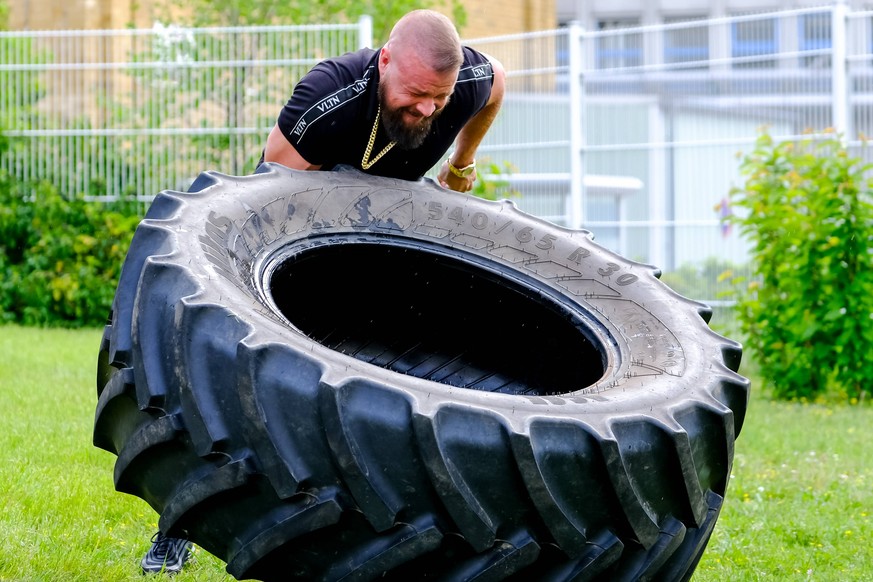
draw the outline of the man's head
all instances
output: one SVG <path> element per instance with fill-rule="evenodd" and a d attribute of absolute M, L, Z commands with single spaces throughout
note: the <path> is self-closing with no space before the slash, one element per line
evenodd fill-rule
<path fill-rule="evenodd" d="M 407 14 L 397 22 L 379 56 L 379 69 L 380 75 L 379 98 L 382 109 L 383 124 L 390 138 L 403 148 L 413 149 L 419 146 L 427 135 L 433 122 L 448 102 L 453 91 L 463 57 L 459 36 L 453 24 L 446 16 L 431 10 L 417 10 Z"/>

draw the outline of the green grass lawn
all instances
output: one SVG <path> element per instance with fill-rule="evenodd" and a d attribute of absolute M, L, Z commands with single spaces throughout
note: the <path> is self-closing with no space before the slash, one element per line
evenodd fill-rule
<path fill-rule="evenodd" d="M 806 405 L 768 401 L 754 393 L 745 426 L 736 444 L 736 454 L 726 502 L 712 538 L 694 577 L 694 581 L 751 580 L 873 580 L 873 465 L 870 448 L 873 444 L 873 409 L 868 405 Z"/>
<path fill-rule="evenodd" d="M 4 417 L 0 436 L 0 580 L 89 581 L 144 580 L 138 564 L 157 526 L 157 514 L 139 498 L 115 492 L 112 479 L 115 456 L 90 444 L 96 397 L 96 358 L 102 332 L 95 330 L 47 330 L 0 326 L 0 401 Z M 195 552 L 196 561 L 173 581 L 234 580 L 224 572 L 224 564 L 204 551 Z"/>
<path fill-rule="evenodd" d="M 0 402 L 4 416 L 0 438 L 0 535 L 0 580 L 143 580 L 138 563 L 157 525 L 157 516 L 142 500 L 115 492 L 111 481 L 115 456 L 91 446 L 91 431 L 96 400 L 95 369 L 100 332 L 0 327 Z M 694 576 L 694 581 L 755 580 L 869 580 L 873 575 L 873 464 L 868 460 L 873 436 L 873 409 L 868 405 L 852 407 L 771 403 L 755 392 L 739 441 L 727 500 L 709 546 Z M 174 582 L 230 580 L 221 561 L 202 551 Z"/>

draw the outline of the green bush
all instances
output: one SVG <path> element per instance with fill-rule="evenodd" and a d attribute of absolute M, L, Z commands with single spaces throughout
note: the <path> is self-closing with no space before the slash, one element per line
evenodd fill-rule
<path fill-rule="evenodd" d="M 710 257 L 699 262 L 683 264 L 675 270 L 665 272 L 661 275 L 661 280 L 681 295 L 698 300 L 711 300 L 721 298 L 726 291 L 730 291 L 730 282 L 723 279 L 723 274 L 742 271 L 745 267 L 717 257 Z"/>
<path fill-rule="evenodd" d="M 71 327 L 102 324 L 109 313 L 120 269 L 136 226 L 140 219 L 140 205 L 125 201 L 108 203 L 88 202 L 80 198 L 68 200 L 46 183 L 25 187 L 7 175 L 0 175 L 0 320 L 31 325 L 57 325 Z"/>
<path fill-rule="evenodd" d="M 471 195 L 488 200 L 494 200 L 515 198 L 520 196 L 519 192 L 510 186 L 509 177 L 517 170 L 511 162 L 505 161 L 501 165 L 486 157 L 477 162 L 477 177 L 470 192 Z"/>
<path fill-rule="evenodd" d="M 720 301 L 725 297 L 733 295 L 732 279 L 747 271 L 747 267 L 716 257 L 710 257 L 698 262 L 687 262 L 672 271 L 666 271 L 661 275 L 661 280 L 680 295 L 706 304 L 713 311 L 709 324 L 715 331 L 730 338 L 739 338 L 742 332 L 736 322 L 733 306 L 728 302 Z M 744 370 L 747 370 L 748 360 L 744 360 Z"/>
<path fill-rule="evenodd" d="M 758 139 L 754 151 L 745 157 L 740 170 L 746 178 L 743 187 L 732 190 L 732 201 L 737 211 L 731 219 L 752 244 L 753 277 L 738 281 L 737 314 L 748 346 L 761 366 L 761 373 L 779 398 L 814 399 L 833 389 L 851 398 L 859 398 L 873 391 L 873 229 L 873 205 L 868 174 L 871 167 L 850 156 L 838 137 L 830 135 L 823 139 L 776 143 L 765 133 Z"/>

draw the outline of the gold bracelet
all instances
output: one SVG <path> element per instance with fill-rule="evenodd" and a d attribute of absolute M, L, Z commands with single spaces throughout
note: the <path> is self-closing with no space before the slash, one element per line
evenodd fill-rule
<path fill-rule="evenodd" d="M 475 158 L 471 164 L 462 168 L 458 168 L 453 165 L 450 159 L 447 159 L 448 168 L 451 173 L 458 177 L 465 178 L 470 176 L 474 172 L 475 168 Z"/>

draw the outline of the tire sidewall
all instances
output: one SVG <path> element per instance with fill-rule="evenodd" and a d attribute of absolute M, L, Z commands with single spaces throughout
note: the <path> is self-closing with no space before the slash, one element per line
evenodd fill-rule
<path fill-rule="evenodd" d="M 592 323 L 592 333 L 604 348 L 606 371 L 600 382 L 569 394 L 529 397 L 464 390 L 397 373 L 392 381 L 424 402 L 434 393 L 473 406 L 515 412 L 523 410 L 576 417 L 661 407 L 678 397 L 707 397 L 705 388 L 710 367 L 705 361 L 717 352 L 716 339 L 698 313 L 696 304 L 678 296 L 658 280 L 652 267 L 625 259 L 597 245 L 588 232 L 565 229 L 519 212 L 512 202 L 492 202 L 442 189 L 429 180 L 410 182 L 368 176 L 353 170 L 317 173 L 296 171 L 267 163 L 257 175 L 244 177 L 205 174 L 188 193 L 164 193 L 183 202 L 173 219 L 155 221 L 154 226 L 173 230 L 179 252 L 155 259 L 160 262 L 183 263 L 199 292 L 187 301 L 220 304 L 230 315 L 249 326 L 248 343 L 280 342 L 299 352 L 307 352 L 324 365 L 326 374 L 340 369 L 350 378 L 368 377 L 376 367 L 331 350 L 309 339 L 279 313 L 269 295 L 269 276 L 299 241 L 318 239 L 319 244 L 347 244 L 357 237 L 376 237 L 383 244 L 422 244 L 455 256 L 466 256 L 484 266 L 494 264 L 504 274 L 575 311 L 581 318 Z"/>

